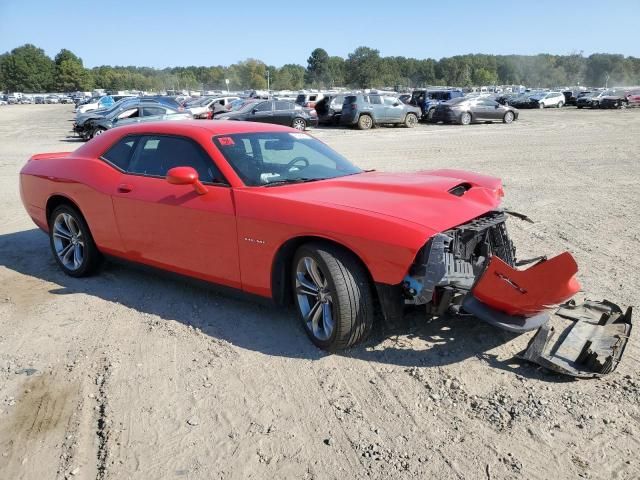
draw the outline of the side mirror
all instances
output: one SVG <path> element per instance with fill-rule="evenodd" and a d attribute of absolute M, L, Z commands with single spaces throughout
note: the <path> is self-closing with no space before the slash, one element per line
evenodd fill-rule
<path fill-rule="evenodd" d="M 257 110 L 255 107 L 254 109 L 252 109 L 251 113 L 254 114 L 256 114 Z"/>
<path fill-rule="evenodd" d="M 397 102 L 392 105 L 395 107 L 396 107 L 400 105 L 401 104 Z"/>
<path fill-rule="evenodd" d="M 193 185 L 194 189 L 198 194 L 202 195 L 208 192 L 208 190 L 199 180 L 198 174 L 194 168 L 186 166 L 174 167 L 167 172 L 166 181 L 171 184 L 176 185 Z"/>

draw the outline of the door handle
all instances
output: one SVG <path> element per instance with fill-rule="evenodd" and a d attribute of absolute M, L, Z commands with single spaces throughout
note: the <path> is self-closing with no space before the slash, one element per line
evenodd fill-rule
<path fill-rule="evenodd" d="M 118 184 L 117 191 L 120 193 L 127 193 L 131 192 L 133 188 L 131 185 L 127 184 L 120 184 L 119 186 Z"/>

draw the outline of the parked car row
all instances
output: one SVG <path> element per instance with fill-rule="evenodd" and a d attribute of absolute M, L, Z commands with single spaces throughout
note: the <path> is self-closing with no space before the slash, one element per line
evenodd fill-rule
<path fill-rule="evenodd" d="M 622 108 L 636 106 L 640 106 L 640 90 L 580 90 L 548 91 L 528 92 L 521 94 L 507 94 L 496 97 L 496 101 L 504 105 L 509 105 L 519 108 L 547 108 L 551 107 L 560 108 L 564 106 L 571 105 L 575 106 L 580 109 L 585 108 Z"/>
<path fill-rule="evenodd" d="M 579 108 L 618 108 L 640 104 L 640 91 L 572 91 L 535 91 L 498 95 L 471 92 L 467 94 L 457 88 L 415 89 L 411 94 L 397 94 L 372 91 L 368 93 L 357 92 L 351 93 L 322 92 L 300 94 L 296 97 L 289 94 L 283 97 L 273 96 L 268 92 L 253 92 L 248 97 L 245 91 L 235 95 L 189 97 L 183 96 L 160 96 L 106 95 L 92 98 L 78 104 L 73 129 L 81 138 L 88 140 L 116 126 L 161 119 L 176 120 L 191 118 L 206 120 L 245 121 L 278 124 L 302 130 L 319 125 L 327 125 L 353 127 L 364 130 L 384 125 L 403 125 L 408 128 L 415 127 L 419 121 L 465 124 L 500 121 L 508 125 L 519 118 L 519 108 L 560 108 L 573 103 Z"/>
<path fill-rule="evenodd" d="M 113 103 L 110 107 L 91 110 L 87 112 L 77 112 L 73 127 L 73 131 L 84 140 L 88 140 L 114 127 L 127 124 L 158 120 L 172 120 L 189 119 L 193 116 L 171 97 L 163 96 L 149 96 L 147 97 L 125 97 Z"/>
<path fill-rule="evenodd" d="M 53 94 L 49 95 L 32 95 L 32 96 L 21 94 L 10 94 L 8 95 L 0 95 L 0 101 L 3 104 L 59 104 L 73 103 L 73 101 L 70 97 L 63 95 L 57 95 Z"/>

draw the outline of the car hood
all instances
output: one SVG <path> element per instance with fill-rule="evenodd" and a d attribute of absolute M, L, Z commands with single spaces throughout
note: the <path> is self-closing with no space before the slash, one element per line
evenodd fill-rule
<path fill-rule="evenodd" d="M 306 202 L 359 210 L 388 217 L 392 217 L 428 228 L 431 234 L 455 227 L 498 207 L 503 196 L 502 183 L 497 178 L 456 170 L 437 170 L 414 173 L 391 173 L 369 172 L 310 183 L 295 184 L 265 189 L 265 193 L 299 202 Z M 461 197 L 448 192 L 453 188 L 462 184 L 469 188 Z"/>

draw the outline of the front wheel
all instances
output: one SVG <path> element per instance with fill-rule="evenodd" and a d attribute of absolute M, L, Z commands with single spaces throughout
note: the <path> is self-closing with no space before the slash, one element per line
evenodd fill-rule
<path fill-rule="evenodd" d="M 91 274 L 98 266 L 102 257 L 95 244 L 89 229 L 82 215 L 74 208 L 68 205 L 60 205 L 54 209 L 49 218 L 49 229 L 50 245 L 56 261 L 62 270 L 68 275 L 75 277 L 81 277 Z"/>
<path fill-rule="evenodd" d="M 93 130 L 93 131 L 90 138 L 94 138 L 102 134 L 106 131 L 106 129 L 101 127 L 98 127 Z"/>
<path fill-rule="evenodd" d="M 300 118 L 295 118 L 292 123 L 292 127 L 298 130 L 303 131 L 306 129 L 306 122 L 304 119 Z"/>
<path fill-rule="evenodd" d="M 300 247 L 296 253 L 292 265 L 292 280 L 294 288 L 294 298 L 304 329 L 313 343 L 320 348 L 331 351 L 341 350 L 352 346 L 365 339 L 372 329 L 374 314 L 371 287 L 368 275 L 363 265 L 350 253 L 332 245 L 321 243 L 310 243 Z"/>
<path fill-rule="evenodd" d="M 418 122 L 418 120 L 417 116 L 413 113 L 408 113 L 405 118 L 405 119 L 404 123 L 407 128 L 412 128 L 416 126 Z"/>
<path fill-rule="evenodd" d="M 509 124 L 513 122 L 514 118 L 514 113 L 510 111 L 506 112 L 503 118 L 503 122 L 507 124 Z"/>
<path fill-rule="evenodd" d="M 561 100 L 557 105 L 557 108 L 562 108 L 564 104 L 563 103 Z"/>
<path fill-rule="evenodd" d="M 544 109 L 545 107 L 544 103 L 540 102 L 538 106 L 540 109 Z"/>

